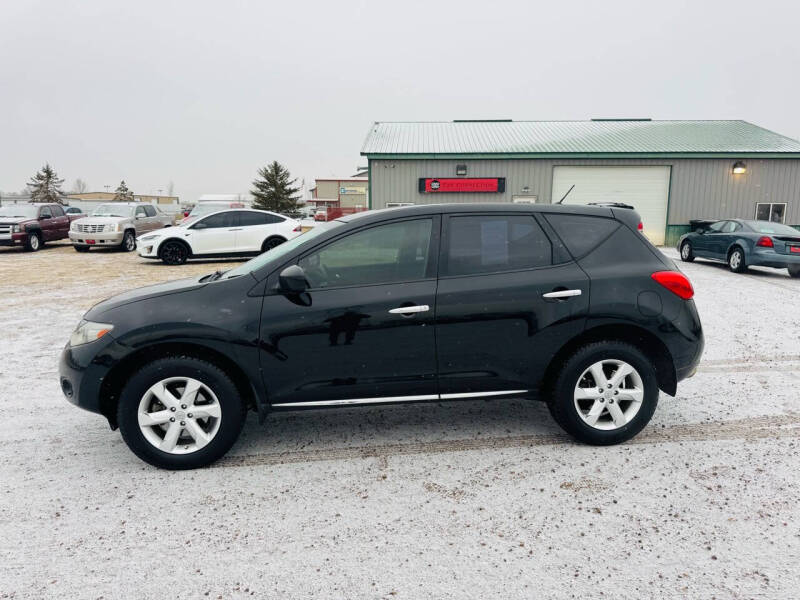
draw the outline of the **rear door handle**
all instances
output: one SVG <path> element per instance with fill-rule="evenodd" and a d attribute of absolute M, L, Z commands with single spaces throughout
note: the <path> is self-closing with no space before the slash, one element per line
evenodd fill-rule
<path fill-rule="evenodd" d="M 415 306 L 397 307 L 399 308 L 390 309 L 388 312 L 392 314 L 410 315 L 429 311 L 429 305 L 413 305 Z"/>
<path fill-rule="evenodd" d="M 542 295 L 543 298 L 567 298 L 575 296 L 578 296 L 582 294 L 582 290 L 578 289 L 572 289 L 570 290 L 562 290 L 549 292 Z"/>
<path fill-rule="evenodd" d="M 231 228 L 233 229 L 228 229 L 228 231 L 239 231 L 243 229 L 241 228 Z"/>

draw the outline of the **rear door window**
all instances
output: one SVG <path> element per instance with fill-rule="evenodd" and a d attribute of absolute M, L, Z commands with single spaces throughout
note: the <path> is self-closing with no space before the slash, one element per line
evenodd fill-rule
<path fill-rule="evenodd" d="M 448 224 L 445 263 L 443 270 L 444 276 L 457 276 L 483 274 L 548 266 L 552 264 L 552 244 L 532 215 L 477 215 L 475 216 L 453 216 L 448 219 Z"/>
<path fill-rule="evenodd" d="M 595 248 L 612 234 L 620 225 L 618 221 L 608 218 L 583 215 L 559 214 L 549 214 L 544 217 L 562 240 L 573 257 L 580 258 Z"/>
<path fill-rule="evenodd" d="M 238 212 L 239 218 L 239 226 L 249 226 L 264 225 L 268 223 L 267 217 L 266 213 L 240 211 Z"/>

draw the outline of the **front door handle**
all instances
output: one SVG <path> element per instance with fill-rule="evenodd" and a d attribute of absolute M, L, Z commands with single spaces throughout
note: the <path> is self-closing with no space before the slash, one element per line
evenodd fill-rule
<path fill-rule="evenodd" d="M 562 298 L 567 298 L 575 296 L 578 296 L 582 294 L 582 290 L 578 289 L 572 289 L 568 290 L 562 290 L 549 292 L 542 295 L 543 298 L 553 298 L 557 299 Z"/>
<path fill-rule="evenodd" d="M 418 313 L 426 312 L 430 309 L 428 305 L 416 305 L 412 306 L 408 306 L 391 309 L 388 312 L 392 314 L 410 315 Z"/>

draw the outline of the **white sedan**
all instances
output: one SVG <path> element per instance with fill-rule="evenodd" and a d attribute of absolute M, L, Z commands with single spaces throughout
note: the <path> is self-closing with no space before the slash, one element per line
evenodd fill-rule
<path fill-rule="evenodd" d="M 143 258 L 160 259 L 166 264 L 173 265 L 183 264 L 190 258 L 198 258 L 257 255 L 301 234 L 302 229 L 299 221 L 271 212 L 247 209 L 235 209 L 212 213 L 187 225 L 168 228 L 144 235 L 137 239 L 138 254 Z"/>

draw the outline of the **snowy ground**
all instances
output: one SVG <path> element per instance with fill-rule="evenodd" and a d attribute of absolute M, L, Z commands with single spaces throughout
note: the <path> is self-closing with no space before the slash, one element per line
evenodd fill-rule
<path fill-rule="evenodd" d="M 722 265 L 699 262 L 682 266 L 693 282 L 707 337 L 706 355 L 697 376 L 681 384 L 677 398 L 663 397 L 650 426 L 631 443 L 606 449 L 582 446 L 565 439 L 540 403 L 517 401 L 472 402 L 277 414 L 262 427 L 252 417 L 232 454 L 213 468 L 191 472 L 161 472 L 139 462 L 100 417 L 74 408 L 63 399 L 57 381 L 57 360 L 61 347 L 83 312 L 96 300 L 132 287 L 221 268 L 211 262 L 172 268 L 117 252 L 78 254 L 64 244 L 32 254 L 0 249 L 0 320 L 4 330 L 0 386 L 0 598 L 306 598 L 480 598 L 585 597 L 789 598 L 800 588 L 800 456 L 800 281 L 766 268 L 735 276 Z"/>

